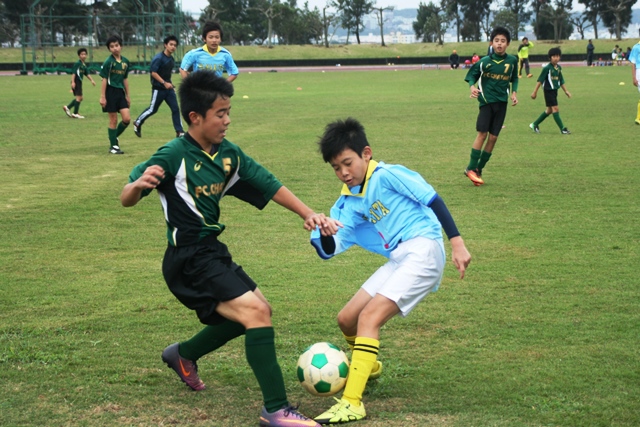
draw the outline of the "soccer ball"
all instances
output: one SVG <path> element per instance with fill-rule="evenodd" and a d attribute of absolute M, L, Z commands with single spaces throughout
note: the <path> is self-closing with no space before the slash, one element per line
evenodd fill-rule
<path fill-rule="evenodd" d="M 297 368 L 297 376 L 303 388 L 313 395 L 320 396 L 330 396 L 335 394 L 344 388 L 349 370 L 349 361 L 345 353 L 334 345 L 326 342 L 321 342 L 312 345 L 306 349 L 298 359 Z"/>

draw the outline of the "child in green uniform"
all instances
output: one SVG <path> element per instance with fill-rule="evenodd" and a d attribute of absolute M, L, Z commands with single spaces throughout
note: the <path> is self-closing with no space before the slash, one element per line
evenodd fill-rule
<path fill-rule="evenodd" d="M 110 145 L 109 154 L 125 154 L 120 148 L 118 137 L 129 126 L 130 120 L 130 103 L 128 78 L 129 64 L 129 60 L 121 55 L 122 43 L 122 39 L 118 36 L 114 35 L 107 39 L 106 44 L 111 54 L 105 61 L 102 66 L 100 73 L 102 79 L 100 103 L 104 112 L 108 112 L 109 120 L 108 134 Z M 120 113 L 122 121 L 118 124 L 118 113 Z"/>
<path fill-rule="evenodd" d="M 85 117 L 78 114 L 80 105 L 83 99 L 83 93 L 82 86 L 83 78 L 85 74 L 95 87 L 95 82 L 88 73 L 87 67 L 85 62 L 87 55 L 87 48 L 80 48 L 77 52 L 79 59 L 73 66 L 71 81 L 71 88 L 75 98 L 67 105 L 62 107 L 67 115 L 71 118 L 84 119 Z M 70 112 L 73 107 L 73 113 Z"/>
<path fill-rule="evenodd" d="M 304 227 L 310 231 L 319 226 L 323 235 L 334 235 L 341 224 L 337 221 L 315 213 L 285 187 L 266 169 L 225 138 L 230 121 L 230 99 L 233 94 L 233 85 L 207 69 L 186 76 L 179 88 L 179 96 L 183 118 L 189 126 L 188 133 L 167 143 L 147 160 L 134 168 L 121 195 L 122 206 L 133 206 L 154 189 L 159 192 L 167 225 L 168 246 L 163 261 L 163 274 L 168 287 L 183 305 L 195 311 L 204 329 L 188 340 L 170 345 L 162 352 L 162 358 L 192 390 L 199 391 L 206 387 L 198 375 L 196 360 L 244 334 L 246 358 L 262 391 L 264 403 L 260 417 L 260 425 L 274 427 L 319 427 L 316 422 L 302 415 L 288 402 L 282 373 L 276 357 L 270 304 L 255 283 L 232 258 L 226 246 L 217 239 L 225 227 L 220 221 L 220 199 L 225 195 L 232 195 L 261 209 L 271 200 L 299 215 L 304 221 Z"/>
<path fill-rule="evenodd" d="M 472 147 L 470 161 L 464 173 L 477 187 L 485 183 L 481 177 L 482 171 L 491 156 L 506 116 L 508 102 L 510 97 L 514 107 L 518 102 L 516 94 L 518 86 L 518 60 L 515 56 L 506 54 L 506 50 L 511 40 L 509 31 L 502 27 L 496 27 L 491 34 L 491 43 L 494 53 L 481 59 L 471 67 L 465 78 L 470 87 L 470 97 L 479 99 L 479 112 L 476 124 L 477 135 Z"/>
<path fill-rule="evenodd" d="M 530 98 L 536 99 L 539 88 L 544 85 L 544 95 L 546 106 L 546 110 L 532 123 L 528 126 L 536 133 L 540 133 L 539 126 L 549 115 L 553 114 L 554 119 L 562 134 L 569 134 L 571 133 L 564 125 L 560 116 L 557 98 L 558 89 L 562 88 L 567 97 L 571 98 L 570 92 L 566 89 L 561 66 L 558 64 L 561 57 L 561 52 L 560 48 L 551 48 L 548 53 L 550 62 L 543 68 L 533 92 Z"/>

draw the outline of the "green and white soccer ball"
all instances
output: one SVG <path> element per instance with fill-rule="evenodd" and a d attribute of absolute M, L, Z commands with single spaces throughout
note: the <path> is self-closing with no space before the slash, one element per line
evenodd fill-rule
<path fill-rule="evenodd" d="M 349 369 L 349 361 L 345 353 L 334 345 L 326 342 L 321 342 L 312 345 L 306 349 L 298 359 L 297 368 L 297 375 L 300 382 L 304 389 L 310 393 L 317 396 L 330 396 L 335 394 L 344 388 L 346 382 Z"/>

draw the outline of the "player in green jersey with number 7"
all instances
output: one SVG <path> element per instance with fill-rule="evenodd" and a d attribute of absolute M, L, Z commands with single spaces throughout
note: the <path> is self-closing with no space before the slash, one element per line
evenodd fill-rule
<path fill-rule="evenodd" d="M 476 124 L 477 135 L 472 147 L 470 161 L 464 173 L 477 187 L 485 183 L 482 177 L 482 171 L 491 156 L 506 116 L 509 96 L 514 107 L 518 102 L 516 94 L 518 86 L 518 60 L 515 56 L 507 54 L 506 50 L 511 40 L 509 31 L 502 27 L 496 27 L 491 34 L 491 43 L 494 53 L 481 59 L 471 67 L 465 78 L 470 87 L 470 97 L 479 99 L 479 112 Z"/>

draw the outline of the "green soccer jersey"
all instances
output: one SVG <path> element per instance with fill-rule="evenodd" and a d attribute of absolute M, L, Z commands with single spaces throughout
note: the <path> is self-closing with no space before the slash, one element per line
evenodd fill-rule
<path fill-rule="evenodd" d="M 88 74 L 87 67 L 85 63 L 80 60 L 78 60 L 73 66 L 72 70 L 72 74 L 74 74 L 76 79 L 78 79 L 82 81 L 84 76 Z"/>
<path fill-rule="evenodd" d="M 510 87 L 513 92 L 517 92 L 518 84 L 518 60 L 515 56 L 507 54 L 501 56 L 495 53 L 488 56 L 483 57 L 469 69 L 465 79 L 472 87 L 477 81 L 480 92 L 478 99 L 481 107 L 488 104 L 500 102 L 506 103 L 509 101 Z"/>
<path fill-rule="evenodd" d="M 174 139 L 162 147 L 146 161 L 136 166 L 129 176 L 129 183 L 137 180 L 150 165 L 159 165 L 164 169 L 165 175 L 161 183 L 157 188 L 165 215 L 167 226 L 167 236 L 170 246 L 181 246 L 193 244 L 210 235 L 219 235 L 226 227 L 219 222 L 221 198 L 226 195 L 232 195 L 261 209 L 265 206 L 282 185 L 270 172 L 246 154 L 236 145 L 225 139 L 217 147 L 217 153 L 209 155 L 187 134 L 182 137 Z M 142 192 L 143 197 L 149 194 L 151 190 Z"/>
<path fill-rule="evenodd" d="M 544 66 L 539 77 L 538 77 L 537 81 L 541 83 L 544 90 L 557 90 L 565 83 L 562 72 L 562 68 L 559 64 L 555 66 L 550 62 Z"/>
<path fill-rule="evenodd" d="M 105 61 L 101 67 L 100 76 L 103 78 L 107 79 L 108 85 L 118 88 L 124 89 L 124 81 L 128 76 L 129 66 L 130 64 L 128 59 L 123 56 L 122 55 L 120 61 L 116 60 L 114 56 L 110 55 Z"/>

